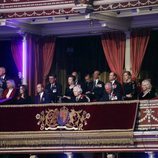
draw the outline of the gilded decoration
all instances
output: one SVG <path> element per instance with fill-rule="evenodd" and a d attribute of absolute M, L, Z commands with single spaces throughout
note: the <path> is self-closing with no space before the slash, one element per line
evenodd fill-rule
<path fill-rule="evenodd" d="M 60 108 L 51 109 L 47 109 L 43 111 L 39 114 L 36 115 L 36 119 L 38 120 L 37 126 L 38 124 L 40 126 L 40 130 L 75 130 L 82 130 L 85 128 L 83 127 L 87 125 L 87 119 L 91 118 L 90 117 L 90 113 L 88 113 L 84 110 L 80 110 L 76 111 L 76 110 L 72 108 L 73 109 L 68 109 L 68 108 L 64 106 L 59 109 Z"/>

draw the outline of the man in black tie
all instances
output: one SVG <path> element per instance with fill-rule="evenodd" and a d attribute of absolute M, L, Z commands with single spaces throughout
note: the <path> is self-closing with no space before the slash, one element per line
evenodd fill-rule
<path fill-rule="evenodd" d="M 122 87 L 120 83 L 117 79 L 117 74 L 113 72 L 110 72 L 109 77 L 109 81 L 111 82 L 114 92 L 122 94 Z"/>
<path fill-rule="evenodd" d="M 38 86 L 36 87 L 37 89 L 37 95 L 35 97 L 35 104 L 39 104 L 50 103 L 51 101 L 50 96 L 49 98 L 49 94 L 47 94 L 44 90 L 44 86 L 40 83 L 36 85 Z"/>
<path fill-rule="evenodd" d="M 104 92 L 104 83 L 101 81 L 99 79 L 100 72 L 97 70 L 95 72 L 94 70 L 93 77 L 93 89 L 92 93 L 94 94 L 94 99 L 95 101 L 99 101 L 102 96 Z"/>
<path fill-rule="evenodd" d="M 46 87 L 46 91 L 47 91 L 51 98 L 51 102 L 57 103 L 59 99 L 60 96 L 61 98 L 62 94 L 62 86 L 58 83 L 57 82 L 56 75 L 53 74 L 49 76 L 49 83 Z"/>

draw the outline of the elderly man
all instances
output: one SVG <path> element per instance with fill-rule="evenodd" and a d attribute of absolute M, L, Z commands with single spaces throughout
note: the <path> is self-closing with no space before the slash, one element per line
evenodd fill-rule
<path fill-rule="evenodd" d="M 74 96 L 73 102 L 90 102 L 90 100 L 86 95 L 82 94 L 82 89 L 80 85 L 78 85 L 73 88 L 73 92 L 75 97 Z"/>
<path fill-rule="evenodd" d="M 100 100 L 101 101 L 111 101 L 118 100 L 122 100 L 122 96 L 121 93 L 119 93 L 115 92 L 112 86 L 112 83 L 109 82 L 105 84 L 105 90 L 104 94 Z"/>

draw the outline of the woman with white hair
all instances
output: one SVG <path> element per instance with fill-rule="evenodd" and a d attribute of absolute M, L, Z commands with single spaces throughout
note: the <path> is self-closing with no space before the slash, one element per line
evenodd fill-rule
<path fill-rule="evenodd" d="M 14 80 L 10 80 L 12 79 L 8 80 L 7 80 L 6 84 L 7 82 L 7 87 L 4 91 L 2 95 L 2 99 L 10 99 L 15 98 L 16 93 L 16 89 Z"/>
<path fill-rule="evenodd" d="M 80 85 L 76 85 L 73 89 L 73 93 L 75 97 L 74 98 L 73 102 L 90 102 L 90 99 L 88 98 L 89 97 L 83 94 L 82 93 L 82 89 Z"/>
<path fill-rule="evenodd" d="M 150 79 L 146 79 L 142 81 L 141 86 L 141 92 L 138 97 L 139 97 L 140 100 L 145 99 L 151 99 L 155 97 L 155 93 L 152 89 L 152 87 Z"/>

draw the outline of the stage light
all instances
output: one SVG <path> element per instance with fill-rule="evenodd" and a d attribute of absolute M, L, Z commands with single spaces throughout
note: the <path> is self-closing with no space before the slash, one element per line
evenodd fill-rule
<path fill-rule="evenodd" d="M 148 158 L 155 158 L 155 156 L 154 152 L 147 152 L 148 154 Z"/>
<path fill-rule="evenodd" d="M 4 19 L 0 19 L 0 26 L 6 26 L 6 20 Z"/>
<path fill-rule="evenodd" d="M 103 27 L 107 27 L 107 24 L 106 23 L 102 23 L 101 26 Z"/>
<path fill-rule="evenodd" d="M 23 78 L 22 83 L 25 85 L 27 85 L 27 77 L 26 79 L 27 75 L 27 61 L 26 63 L 27 59 L 27 54 L 26 56 L 27 48 L 27 44 L 26 35 L 23 36 L 22 51 L 22 76 Z"/>
<path fill-rule="evenodd" d="M 67 157 L 68 158 L 72 158 L 73 157 L 73 153 L 71 152 L 66 152 L 64 153 Z"/>
<path fill-rule="evenodd" d="M 85 15 L 85 19 L 90 19 L 90 14 L 86 14 L 88 15 Z"/>

